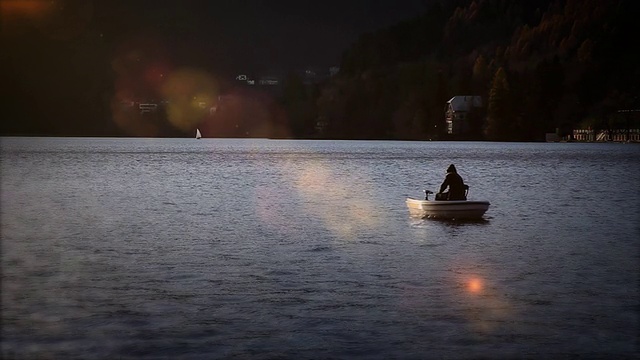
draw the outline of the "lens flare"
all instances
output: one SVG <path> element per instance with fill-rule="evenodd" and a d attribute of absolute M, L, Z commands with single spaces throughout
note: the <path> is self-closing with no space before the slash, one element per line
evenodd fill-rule
<path fill-rule="evenodd" d="M 128 135 L 153 137 L 159 135 L 168 128 L 165 118 L 164 102 L 162 100 L 161 89 L 166 78 L 165 75 L 171 72 L 172 65 L 163 42 L 159 38 L 152 35 L 142 33 L 128 39 L 117 48 L 111 64 L 116 76 L 114 84 L 115 92 L 112 99 L 111 107 L 113 119 L 118 128 Z"/>
<path fill-rule="evenodd" d="M 113 120 L 118 127 L 128 135 L 148 137 L 156 137 L 159 133 L 159 129 L 155 119 L 158 115 L 151 113 L 141 113 L 139 106 L 135 103 L 122 101 L 121 99 L 126 97 L 126 95 L 120 95 L 112 99 L 111 105 Z"/>
<path fill-rule="evenodd" d="M 194 69 L 182 69 L 169 74 L 161 89 L 161 93 L 163 97 L 167 102 L 167 116 L 172 125 L 184 131 L 188 131 L 192 129 L 206 117 L 210 114 L 210 109 L 216 106 L 219 91 L 217 82 L 206 72 Z"/>
<path fill-rule="evenodd" d="M 218 97 L 215 106 L 209 108 L 209 114 L 199 126 L 203 130 L 215 137 L 220 137 L 287 138 L 289 134 L 285 114 L 272 96 L 261 92 L 247 89 L 233 88 Z"/>

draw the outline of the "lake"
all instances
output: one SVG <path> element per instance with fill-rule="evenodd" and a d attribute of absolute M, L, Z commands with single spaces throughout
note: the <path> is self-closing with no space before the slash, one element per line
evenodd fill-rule
<path fill-rule="evenodd" d="M 636 144 L 355 141 L 312 141 L 248 139 L 34 138 L 1 138 L 2 352 L 6 359 L 203 359 L 226 358 L 259 359 L 352 359 L 587 358 L 591 359 L 636 358 L 640 350 L 637 337 L 640 330 L 640 146 Z M 458 222 L 411 218 L 405 204 L 406 197 L 423 198 L 423 188 L 437 191 L 451 162 L 470 187 L 469 199 L 492 202 L 482 222 Z"/>

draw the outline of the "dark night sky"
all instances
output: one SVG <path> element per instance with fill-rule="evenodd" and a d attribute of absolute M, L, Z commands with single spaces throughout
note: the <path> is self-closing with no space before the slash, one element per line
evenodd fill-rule
<path fill-rule="evenodd" d="M 243 1 L 144 1 L 140 0 L 128 1 L 100 1 L 96 6 L 97 16 L 103 17 L 107 14 L 123 27 L 129 29 L 129 37 L 140 33 L 156 35 L 172 51 L 175 61 L 217 67 L 220 72 L 284 71 L 309 65 L 323 66 L 338 65 L 342 52 L 352 44 L 360 34 L 378 29 L 421 14 L 426 9 L 425 0 L 317 1 L 251 0 Z M 121 31 L 121 29 L 109 29 L 112 23 L 103 18 L 98 18 L 109 31 Z"/>
<path fill-rule="evenodd" d="M 310 67 L 326 71 L 331 66 L 339 66 L 342 54 L 363 34 L 421 15 L 431 0 L 324 0 L 293 1 L 289 0 L 0 0 L 0 95 L 5 101 L 3 116 L 15 120 L 2 125 L 3 133 L 65 134 L 71 129 L 77 134 L 93 134 L 112 133 L 110 115 L 114 101 L 133 99 L 154 99 L 165 96 L 161 90 L 167 79 L 181 75 L 180 69 L 200 71 L 199 78 L 213 77 L 218 84 L 231 84 L 236 75 L 262 76 L 271 75 L 281 76 Z"/>
<path fill-rule="evenodd" d="M 24 46 L 39 46 L 36 32 L 23 31 L 31 26 L 40 30 L 40 36 L 62 33 L 71 34 L 62 41 L 47 45 L 64 47 L 80 38 L 88 38 L 93 34 L 102 36 L 100 40 L 118 48 L 118 43 L 149 37 L 162 44 L 178 62 L 196 62 L 236 71 L 244 67 L 254 70 L 285 69 L 310 65 L 338 65 L 341 55 L 361 34 L 385 27 L 419 15 L 426 9 L 426 0 L 350 0 L 346 1 L 326 0 L 295 1 L 291 0 L 96 0 L 44 0 L 38 1 L 2 0 L 2 38 L 22 42 Z M 55 4 L 49 8 L 24 4 Z"/>

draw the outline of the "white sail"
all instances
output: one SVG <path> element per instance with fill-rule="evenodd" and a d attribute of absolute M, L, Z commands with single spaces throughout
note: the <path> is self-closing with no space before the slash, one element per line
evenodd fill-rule
<path fill-rule="evenodd" d="M 196 129 L 196 139 L 200 139 L 202 137 L 200 132 L 199 129 Z"/>

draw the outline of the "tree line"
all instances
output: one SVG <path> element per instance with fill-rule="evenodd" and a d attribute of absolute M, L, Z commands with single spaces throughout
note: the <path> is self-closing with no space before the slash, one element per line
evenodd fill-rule
<path fill-rule="evenodd" d="M 519 1 L 497 0 L 437 1 L 422 15 L 389 28 L 363 35 L 343 56 L 339 74 L 321 84 L 306 86 L 293 74 L 286 83 L 281 103 L 286 110 L 294 137 L 316 137 L 358 139 L 447 139 L 444 109 L 447 100 L 456 95 L 480 95 L 484 101 L 484 107 L 471 115 L 471 130 L 454 138 L 461 139 L 515 141 L 534 141 L 544 139 L 544 133 L 557 132 L 563 136 L 575 128 L 607 129 L 629 125 L 629 120 L 616 110 L 639 107 L 640 60 L 628 39 L 634 34 L 632 0 L 535 0 Z M 632 126 L 637 125 L 637 119 L 632 119 Z"/>

